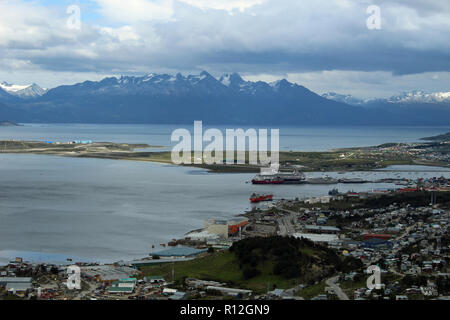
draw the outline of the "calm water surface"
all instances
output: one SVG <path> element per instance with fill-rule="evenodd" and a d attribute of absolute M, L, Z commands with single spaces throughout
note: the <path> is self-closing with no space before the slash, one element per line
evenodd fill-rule
<path fill-rule="evenodd" d="M 415 142 L 424 137 L 450 132 L 450 126 L 446 127 L 364 127 L 360 126 L 344 127 L 327 127 L 315 126 L 313 127 L 280 127 L 280 150 L 319 151 L 345 147 L 371 146 L 391 142 Z M 0 140 L 16 139 L 23 140 L 54 141 L 90 140 L 99 142 L 144 143 L 154 145 L 165 146 L 165 151 L 175 144 L 170 141 L 171 132 L 181 126 L 177 125 L 114 125 L 104 124 L 100 125 L 92 124 L 25 124 L 19 127 L 0 127 Z M 217 126 L 225 134 L 226 128 L 237 129 L 233 126 Z M 188 124 L 182 127 L 193 133 L 193 124 Z M 209 127 L 204 124 L 204 131 Z"/>

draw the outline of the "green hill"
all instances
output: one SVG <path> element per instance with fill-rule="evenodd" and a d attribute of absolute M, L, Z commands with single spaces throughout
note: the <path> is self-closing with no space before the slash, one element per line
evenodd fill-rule
<path fill-rule="evenodd" d="M 317 245 L 305 239 L 298 239 L 290 237 L 246 238 L 235 243 L 229 250 L 210 254 L 191 261 L 175 263 L 175 280 L 181 282 L 186 278 L 194 278 L 224 282 L 231 286 L 249 289 L 261 294 L 267 290 L 267 286 L 281 288 L 290 288 L 302 283 L 310 284 L 332 275 L 338 271 L 347 271 L 361 267 L 360 261 L 352 258 L 343 258 L 337 255 L 334 251 L 323 246 Z M 162 275 L 168 280 L 172 280 L 172 264 L 161 265 L 141 268 L 145 275 Z"/>

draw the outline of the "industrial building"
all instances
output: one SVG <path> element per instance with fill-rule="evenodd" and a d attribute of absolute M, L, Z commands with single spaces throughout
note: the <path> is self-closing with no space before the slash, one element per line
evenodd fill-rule
<path fill-rule="evenodd" d="M 334 234 L 325 234 L 305 233 L 296 233 L 292 235 L 297 238 L 304 238 L 310 240 L 314 242 L 322 242 L 327 243 L 334 242 L 339 240 L 338 236 Z"/>
<path fill-rule="evenodd" d="M 208 291 L 217 291 L 224 295 L 233 296 L 239 296 L 239 295 L 243 296 L 247 296 L 252 294 L 252 291 L 250 290 L 239 289 L 222 287 L 218 286 L 207 286 L 206 289 Z"/>
<path fill-rule="evenodd" d="M 198 249 L 187 247 L 173 247 L 175 248 L 171 248 L 157 252 L 153 254 L 156 255 L 160 257 L 173 258 L 181 258 L 192 257 L 202 253 L 207 252 L 207 249 Z"/>
<path fill-rule="evenodd" d="M 118 281 L 121 279 L 128 278 L 132 275 L 139 273 L 136 269 L 124 266 L 116 267 L 114 266 L 100 265 L 98 266 L 87 266 L 81 268 L 81 272 L 83 277 L 101 282 L 111 282 Z"/>
<path fill-rule="evenodd" d="M 331 234 L 336 234 L 340 232 L 340 229 L 336 227 L 330 226 L 325 226 L 311 225 L 307 225 L 303 228 L 306 230 L 311 233 L 317 233 L 321 234 L 326 233 Z"/>
<path fill-rule="evenodd" d="M 209 234 L 213 234 L 218 236 L 223 239 L 226 239 L 231 236 L 238 234 L 248 223 L 248 219 L 240 217 L 236 217 L 228 220 L 222 220 L 210 219 L 205 221 L 205 229 Z"/>
<path fill-rule="evenodd" d="M 9 283 L 30 283 L 31 285 L 32 279 L 31 277 L 0 277 L 0 286 L 4 286 L 8 284 Z"/>
<path fill-rule="evenodd" d="M 32 278 L 30 277 L 0 277 L 0 287 L 4 287 L 7 292 L 11 292 L 15 294 L 23 294 L 32 289 Z"/>
<path fill-rule="evenodd" d="M 387 234 L 364 234 L 363 236 L 363 240 L 376 239 L 387 240 L 391 239 L 391 235 Z"/>
<path fill-rule="evenodd" d="M 390 241 L 382 239 L 374 238 L 373 238 L 363 241 L 362 246 L 366 248 L 373 248 L 388 247 L 392 247 L 393 245 Z"/>
<path fill-rule="evenodd" d="M 129 294 L 133 293 L 134 290 L 137 282 L 137 278 L 124 278 L 126 279 L 121 279 L 118 281 L 114 281 L 111 286 L 108 290 L 109 293 L 124 293 Z"/>

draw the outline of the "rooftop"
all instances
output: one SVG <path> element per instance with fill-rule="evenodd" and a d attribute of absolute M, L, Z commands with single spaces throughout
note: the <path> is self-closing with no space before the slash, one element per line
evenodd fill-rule
<path fill-rule="evenodd" d="M 314 242 L 331 242 L 336 241 L 338 240 L 338 236 L 333 234 L 316 234 L 300 233 L 296 233 L 292 236 L 299 238 L 305 238 L 310 240 Z"/>
<path fill-rule="evenodd" d="M 208 251 L 205 249 L 198 249 L 187 247 L 173 247 L 175 248 L 171 248 L 157 252 L 154 254 L 156 255 L 164 257 L 175 256 L 190 256 L 197 255 L 199 254 Z"/>
<path fill-rule="evenodd" d="M 31 283 L 7 283 L 6 286 L 6 290 L 9 291 L 15 290 L 16 291 L 25 291 L 32 288 Z"/>
<path fill-rule="evenodd" d="M 313 230 L 328 231 L 340 231 L 340 229 L 336 227 L 330 226 L 324 226 L 310 225 L 306 225 L 305 228 L 309 230 Z"/>
<path fill-rule="evenodd" d="M 0 283 L 30 283 L 32 282 L 32 278 L 30 277 L 0 277 Z"/>
<path fill-rule="evenodd" d="M 132 293 L 134 288 L 135 287 L 111 287 L 107 290 L 111 293 Z"/>

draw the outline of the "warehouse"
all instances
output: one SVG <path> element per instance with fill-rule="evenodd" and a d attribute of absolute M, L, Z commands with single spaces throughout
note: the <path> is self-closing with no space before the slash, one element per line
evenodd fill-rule
<path fill-rule="evenodd" d="M 303 238 L 308 239 L 314 242 L 321 242 L 328 243 L 332 242 L 337 241 L 339 240 L 337 235 L 333 234 L 323 234 L 305 233 L 295 233 L 293 236 L 297 238 Z"/>
<path fill-rule="evenodd" d="M 86 278 L 103 282 L 110 282 L 117 281 L 121 279 L 130 277 L 130 275 L 133 275 L 139 272 L 132 268 L 127 267 L 123 266 L 119 267 L 100 265 L 98 266 L 94 266 L 82 267 L 82 275 Z"/>
<path fill-rule="evenodd" d="M 14 294 L 25 294 L 27 291 L 32 289 L 32 278 L 30 277 L 0 277 L 0 287 L 4 287 L 7 292 L 11 292 Z"/>
<path fill-rule="evenodd" d="M 108 290 L 109 293 L 115 293 L 132 294 L 134 289 L 134 287 L 110 287 Z"/>
<path fill-rule="evenodd" d="M 208 291 L 217 291 L 224 295 L 232 296 L 236 296 L 243 295 L 241 296 L 247 295 L 251 295 L 253 291 L 249 290 L 239 289 L 222 287 L 214 286 L 207 286 L 206 289 Z"/>
<path fill-rule="evenodd" d="M 171 248 L 154 253 L 154 255 L 156 255 L 160 257 L 170 257 L 174 258 L 183 257 L 181 258 L 188 257 L 192 257 L 198 255 L 202 253 L 207 252 L 207 249 L 198 249 L 187 247 L 174 247 L 176 248 Z"/>
<path fill-rule="evenodd" d="M 30 277 L 0 277 L 0 286 L 5 286 L 9 283 L 20 283 L 27 284 L 27 283 L 31 284 L 32 280 L 32 278 Z"/>
<path fill-rule="evenodd" d="M 391 235 L 387 234 L 364 234 L 363 236 L 363 240 L 376 239 L 387 240 L 391 239 Z"/>
<path fill-rule="evenodd" d="M 108 291 L 110 292 L 108 293 L 125 293 L 129 294 L 133 293 L 134 290 L 136 285 L 137 279 L 135 278 L 128 278 L 113 282 L 111 286 Z"/>
<path fill-rule="evenodd" d="M 227 239 L 228 237 L 239 233 L 239 231 L 243 229 L 248 223 L 248 219 L 240 217 L 238 217 L 228 220 L 222 220 L 210 219 L 205 221 L 205 230 L 209 234 L 216 235 L 223 239 Z"/>
<path fill-rule="evenodd" d="M 336 227 L 328 226 L 309 225 L 306 225 L 305 228 L 308 232 L 315 233 L 330 233 L 335 234 L 340 232 L 340 229 Z"/>
<path fill-rule="evenodd" d="M 18 293 L 26 293 L 27 291 L 32 289 L 32 287 L 31 283 L 7 283 L 5 287 L 5 288 L 7 292 L 11 292 L 15 294 Z"/>

